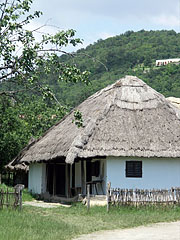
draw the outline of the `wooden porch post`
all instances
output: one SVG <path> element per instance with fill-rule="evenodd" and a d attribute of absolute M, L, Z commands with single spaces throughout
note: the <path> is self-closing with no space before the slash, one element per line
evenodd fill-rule
<path fill-rule="evenodd" d="M 55 164 L 53 164 L 53 197 L 56 193 L 56 175 Z"/>
<path fill-rule="evenodd" d="M 66 177 L 67 181 L 67 198 L 70 198 L 71 193 L 70 190 L 70 171 L 71 167 L 70 169 L 70 164 L 67 164 L 67 179 Z"/>
<path fill-rule="evenodd" d="M 86 186 L 85 175 L 84 162 L 85 161 L 81 160 L 81 180 L 82 194 L 85 195 L 86 193 L 86 187 L 85 184 Z"/>

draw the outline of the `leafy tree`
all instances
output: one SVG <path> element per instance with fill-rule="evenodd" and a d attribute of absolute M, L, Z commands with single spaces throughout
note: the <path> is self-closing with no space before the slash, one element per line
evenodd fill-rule
<path fill-rule="evenodd" d="M 8 92 L 6 87 L 0 94 L 1 95 L 13 96 L 19 93 L 26 91 L 38 92 L 42 93 L 46 96 L 54 97 L 48 86 L 44 86 L 39 80 L 43 71 L 46 75 L 50 74 L 50 69 L 53 69 L 58 79 L 62 81 L 79 82 L 77 81 L 87 82 L 88 72 L 86 71 L 81 72 L 75 65 L 66 64 L 60 61 L 58 54 L 61 53 L 67 53 L 62 49 L 69 44 L 75 46 L 82 42 L 79 38 L 75 38 L 75 31 L 71 29 L 66 31 L 58 31 L 55 35 L 45 34 L 41 34 L 41 39 L 38 43 L 34 37 L 34 33 L 40 30 L 39 28 L 32 31 L 26 29 L 25 27 L 34 19 L 40 17 L 42 13 L 40 11 L 36 11 L 32 14 L 30 14 L 30 8 L 33 0 L 4 0 L 0 5 L 0 82 L 1 86 L 4 82 L 7 87 L 11 86 L 11 88 Z"/>
<path fill-rule="evenodd" d="M 18 153 L 27 143 L 31 136 L 36 137 L 41 135 L 58 120 L 65 114 L 65 110 L 60 104 L 57 98 L 48 85 L 46 81 L 43 81 L 42 75 L 46 79 L 52 75 L 52 71 L 56 76 L 57 82 L 65 82 L 72 83 L 83 82 L 88 83 L 89 72 L 79 70 L 74 63 L 70 64 L 61 61 L 60 54 L 67 54 L 73 58 L 74 55 L 68 53 L 63 49 L 68 45 L 75 46 L 83 41 L 75 36 L 75 30 L 71 29 L 66 31 L 59 31 L 53 35 L 40 33 L 41 40 L 37 41 L 34 34 L 40 31 L 42 27 L 32 30 L 28 30 L 28 24 L 36 18 L 38 18 L 43 14 L 40 11 L 30 12 L 31 8 L 32 0 L 4 0 L 0 2 L 0 130 L 0 173 L 2 170 L 3 166 L 15 157 Z"/>
<path fill-rule="evenodd" d="M 37 99 L 28 98 L 26 97 L 24 103 L 18 102 L 19 103 L 14 102 L 10 99 L 8 97 L 0 96 L 0 130 L 1 128 L 0 135 L 0 156 L 1 154 L 0 163 L 0 170 L 2 170 L 4 165 L 14 158 L 22 148 L 26 145 L 30 138 L 35 138 L 40 136 L 49 128 L 64 116 L 66 110 L 58 106 L 51 107 L 52 102 L 48 103 L 41 98 Z"/>
<path fill-rule="evenodd" d="M 7 97 L 0 97 L 0 130 L 1 128 L 0 135 L 0 156 L 1 154 L 0 163 L 0 170 L 2 170 L 3 166 L 8 163 L 12 157 L 14 157 L 17 153 L 27 141 L 28 135 L 27 126 L 24 121 L 20 118 L 18 116 L 18 110 L 13 105 Z"/>

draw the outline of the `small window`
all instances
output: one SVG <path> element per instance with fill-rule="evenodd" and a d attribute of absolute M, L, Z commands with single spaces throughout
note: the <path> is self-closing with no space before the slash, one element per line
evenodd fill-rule
<path fill-rule="evenodd" d="M 142 161 L 126 161 L 126 177 L 137 178 L 142 178 Z"/>

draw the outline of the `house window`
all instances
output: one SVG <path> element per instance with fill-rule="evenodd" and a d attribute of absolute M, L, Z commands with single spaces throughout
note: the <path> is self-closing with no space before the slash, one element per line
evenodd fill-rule
<path fill-rule="evenodd" d="M 142 161 L 126 161 L 126 177 L 137 178 L 142 178 Z"/>

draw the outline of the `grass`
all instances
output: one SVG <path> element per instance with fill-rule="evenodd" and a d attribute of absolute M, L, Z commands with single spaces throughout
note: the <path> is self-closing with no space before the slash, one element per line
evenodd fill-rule
<path fill-rule="evenodd" d="M 89 212 L 87 212 L 87 208 L 81 204 L 79 203 L 73 205 L 69 208 L 61 207 L 49 209 L 27 206 L 23 206 L 23 211 L 4 209 L 0 211 L 0 239 L 7 240 L 11 239 L 16 240 L 45 240 L 56 239 L 60 240 L 71 239 L 78 235 L 85 234 L 95 231 L 104 230 L 128 228 L 159 222 L 175 221 L 180 220 L 180 206 L 170 207 L 172 206 L 162 207 L 163 206 L 155 207 L 142 207 L 138 208 L 132 207 L 114 207 L 112 206 L 109 213 L 106 212 L 106 207 L 94 206 L 96 207 L 91 207 Z M 23 201 L 31 201 L 34 199 L 32 195 L 28 193 L 27 188 L 23 192 Z M 7 186 L 1 183 L 0 189 L 6 190 Z M 8 187 L 9 192 L 15 190 L 12 188 Z"/>
<path fill-rule="evenodd" d="M 99 206 L 93 207 L 92 206 L 88 214 L 86 207 L 78 203 L 69 208 L 61 207 L 49 209 L 45 209 L 36 207 L 24 206 L 22 212 L 11 210 L 12 211 L 5 209 L 0 211 L 0 231 L 1 239 L 6 240 L 12 239 L 15 240 L 43 240 L 56 239 L 60 240 L 71 239 L 76 236 L 89 233 L 94 231 L 111 229 L 128 228 L 159 222 L 175 221 L 180 220 L 180 207 L 149 207 L 145 208 L 141 207 L 140 208 L 130 207 L 112 207 L 109 213 L 106 212 L 106 207 L 101 207 Z"/>
<path fill-rule="evenodd" d="M 35 199 L 28 191 L 28 189 L 24 189 L 23 192 L 22 198 L 23 202 L 26 201 L 31 201 Z M 3 189 L 3 191 L 7 191 L 7 188 L 9 192 L 14 192 L 14 188 L 6 185 L 4 184 L 0 184 L 0 190 Z"/>

